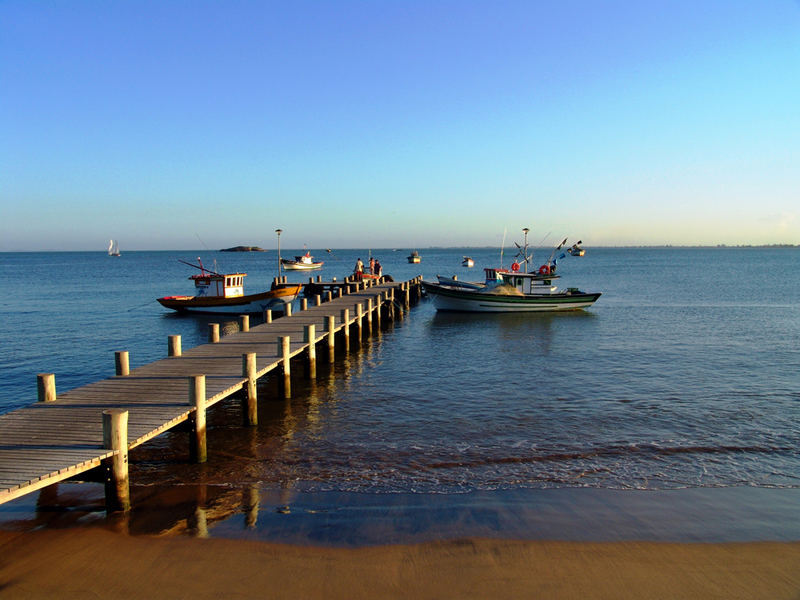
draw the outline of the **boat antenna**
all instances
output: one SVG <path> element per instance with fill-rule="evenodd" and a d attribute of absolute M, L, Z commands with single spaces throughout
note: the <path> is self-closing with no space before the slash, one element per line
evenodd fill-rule
<path fill-rule="evenodd" d="M 277 235 L 277 239 L 278 261 L 278 276 L 280 279 L 281 275 L 281 266 L 280 241 L 280 236 L 283 230 L 279 228 L 279 229 L 274 230 Z"/>
<path fill-rule="evenodd" d="M 202 264 L 199 257 L 198 256 L 198 261 L 200 261 L 200 265 L 199 266 L 192 263 L 187 262 L 180 259 L 177 261 L 185 264 L 194 268 L 200 269 L 202 274 L 204 275 L 207 273 L 214 275 L 221 275 L 220 273 L 213 271 L 209 269 L 205 269 Z"/>

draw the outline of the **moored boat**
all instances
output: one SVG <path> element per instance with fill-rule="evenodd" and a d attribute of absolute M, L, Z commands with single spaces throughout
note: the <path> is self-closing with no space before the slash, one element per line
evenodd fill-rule
<path fill-rule="evenodd" d="M 195 284 L 195 296 L 168 296 L 157 299 L 159 303 L 167 308 L 181 312 L 251 314 L 262 313 L 266 310 L 278 309 L 285 312 L 285 305 L 294 301 L 302 290 L 302 284 L 280 283 L 273 282 L 270 290 L 254 294 L 244 295 L 243 282 L 246 273 L 237 273 L 221 274 L 203 267 L 201 261 L 199 266 L 191 263 L 183 263 L 201 270 L 201 273 L 189 277 Z"/>
<path fill-rule="evenodd" d="M 412 264 L 417 264 L 421 262 L 421 258 L 418 252 L 418 251 L 415 250 L 411 252 L 411 253 L 407 258 L 408 262 Z"/>
<path fill-rule="evenodd" d="M 526 240 L 521 255 L 524 259 L 522 265 L 515 261 L 510 269 L 485 268 L 485 282 L 463 282 L 453 278 L 438 277 L 438 282 L 422 281 L 423 288 L 432 298 L 437 310 L 469 312 L 535 312 L 573 310 L 589 307 L 601 296 L 600 292 L 587 293 L 575 288 L 560 289 L 552 282 L 560 277 L 556 272 L 558 258 L 563 258 L 566 254 L 555 257 L 555 253 L 565 242 L 559 245 L 545 264 L 541 265 L 536 272 L 528 273 L 529 260 L 526 228 Z"/>
<path fill-rule="evenodd" d="M 294 260 L 281 258 L 280 261 L 283 268 L 287 270 L 314 270 L 319 269 L 323 266 L 324 262 L 322 261 L 315 262 L 309 252 L 307 251 L 304 255 L 296 256 Z"/>
<path fill-rule="evenodd" d="M 469 268 L 472 268 L 474 265 L 474 261 L 471 257 L 465 256 L 464 255 L 462 262 L 462 266 Z"/>

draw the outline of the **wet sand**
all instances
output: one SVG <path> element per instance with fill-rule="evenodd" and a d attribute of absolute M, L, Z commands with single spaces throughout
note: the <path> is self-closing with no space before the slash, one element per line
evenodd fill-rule
<path fill-rule="evenodd" d="M 800 597 L 800 543 L 685 544 L 644 542 L 595 543 L 470 539 L 419 544 L 346 548 L 330 548 L 284 545 L 257 541 L 176 537 L 130 536 L 98 528 L 23 532 L 0 532 L 0 596 L 18 599 L 57 598 L 284 598 L 662 598 L 788 599 Z"/>

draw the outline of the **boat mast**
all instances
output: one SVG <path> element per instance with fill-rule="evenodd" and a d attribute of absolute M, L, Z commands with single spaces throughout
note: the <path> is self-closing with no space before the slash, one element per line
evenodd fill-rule
<path fill-rule="evenodd" d="M 527 274 L 528 272 L 528 242 L 527 238 L 529 230 L 530 229 L 526 227 L 522 230 L 524 234 L 524 262 L 525 268 L 524 273 Z"/>

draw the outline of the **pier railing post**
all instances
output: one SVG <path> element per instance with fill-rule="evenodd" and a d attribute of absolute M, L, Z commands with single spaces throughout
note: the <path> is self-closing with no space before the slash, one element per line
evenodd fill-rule
<path fill-rule="evenodd" d="M 373 298 L 370 297 L 366 299 L 367 304 L 366 315 L 367 325 L 367 329 L 368 335 L 372 335 L 373 311 L 374 309 Z"/>
<path fill-rule="evenodd" d="M 308 356 L 308 376 L 311 380 L 316 378 L 316 333 L 314 324 L 309 324 L 304 327 L 304 342 L 308 343 L 308 348 L 307 352 Z"/>
<path fill-rule="evenodd" d="M 247 378 L 246 387 L 246 394 L 243 403 L 243 411 L 244 417 L 243 419 L 245 426 L 254 426 L 258 424 L 257 413 L 257 366 L 256 353 L 247 353 L 242 355 L 243 372 L 243 376 Z"/>
<path fill-rule="evenodd" d="M 39 402 L 52 402 L 56 400 L 56 396 L 55 375 L 52 373 L 41 373 L 37 375 L 37 394 Z"/>
<path fill-rule="evenodd" d="M 208 327 L 209 327 L 209 335 L 208 339 L 209 343 L 218 343 L 220 338 L 220 329 L 218 323 L 210 323 Z"/>
<path fill-rule="evenodd" d="M 130 374 L 129 361 L 129 351 L 115 351 L 115 372 L 116 376 L 127 376 Z"/>
<path fill-rule="evenodd" d="M 284 303 L 285 316 L 287 317 L 291 317 L 292 315 L 292 304 L 290 303 Z"/>
<path fill-rule="evenodd" d="M 333 298 L 333 295 L 330 289 L 326 293 L 326 302 L 331 302 Z"/>
<path fill-rule="evenodd" d="M 308 302 L 307 298 L 302 298 L 301 301 L 301 310 L 303 311 L 307 310 L 308 306 Z"/>
<path fill-rule="evenodd" d="M 240 315 L 239 320 L 240 332 L 249 332 L 250 326 L 249 319 L 249 315 Z"/>
<path fill-rule="evenodd" d="M 128 411 L 123 409 L 108 409 L 103 412 L 103 433 L 104 447 L 115 453 L 107 460 L 110 471 L 106 479 L 106 505 L 109 512 L 130 510 L 130 494 L 128 470 Z"/>
<path fill-rule="evenodd" d="M 264 314 L 264 322 L 267 323 L 272 323 L 272 310 L 270 309 L 265 309 Z"/>
<path fill-rule="evenodd" d="M 278 350 L 282 357 L 282 362 L 281 362 L 283 377 L 283 390 L 284 398 L 291 398 L 291 372 L 290 361 L 291 347 L 290 349 L 291 340 L 290 336 L 280 336 L 278 343 Z"/>
<path fill-rule="evenodd" d="M 193 375 L 189 377 L 189 404 L 195 408 L 193 415 L 193 419 L 190 446 L 190 456 L 193 462 L 198 463 L 203 463 L 207 461 L 207 442 L 206 419 L 206 376 L 201 374 L 199 375 Z"/>
<path fill-rule="evenodd" d="M 329 315 L 327 318 L 327 332 L 328 346 L 329 362 L 333 363 L 335 355 L 335 316 Z"/>
<path fill-rule="evenodd" d="M 377 329 L 380 330 L 381 322 L 381 314 L 383 303 L 383 296 L 384 292 L 382 291 L 377 294 L 376 300 L 376 308 L 375 312 L 376 324 Z"/>
<path fill-rule="evenodd" d="M 169 335 L 168 338 L 168 357 L 176 357 L 181 356 L 182 352 L 182 344 L 180 335 Z"/>
<path fill-rule="evenodd" d="M 315 295 L 315 306 L 321 306 L 322 302 L 322 298 L 320 294 L 316 294 L 318 295 Z"/>
<path fill-rule="evenodd" d="M 363 337 L 363 303 L 358 303 L 356 307 L 357 318 L 357 322 L 358 342 L 360 346 Z"/>

